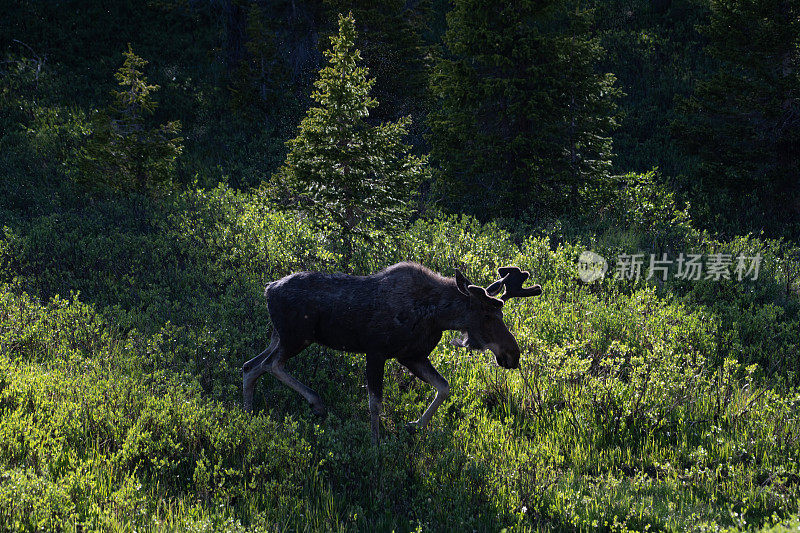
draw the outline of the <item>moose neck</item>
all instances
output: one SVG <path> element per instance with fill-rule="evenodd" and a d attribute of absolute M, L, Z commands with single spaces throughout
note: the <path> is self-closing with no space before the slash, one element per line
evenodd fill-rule
<path fill-rule="evenodd" d="M 436 319 L 437 327 L 442 330 L 462 330 L 466 328 L 467 316 L 469 312 L 470 301 L 468 297 L 461 293 L 457 288 L 454 280 L 446 280 L 449 282 L 442 286 L 439 296 L 439 301 L 437 307 L 438 312 Z"/>

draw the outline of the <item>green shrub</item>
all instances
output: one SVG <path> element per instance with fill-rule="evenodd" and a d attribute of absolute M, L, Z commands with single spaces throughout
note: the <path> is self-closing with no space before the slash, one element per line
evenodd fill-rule
<path fill-rule="evenodd" d="M 399 237 L 356 250 L 359 272 L 371 272 L 404 258 L 419 261 L 447 275 L 457 265 L 479 284 L 494 280 L 497 266 L 514 263 L 530 270 L 544 289 L 542 297 L 509 301 L 504 314 L 522 349 L 522 373 L 505 372 L 490 363 L 491 356 L 459 350 L 443 342 L 431 356 L 454 392 L 425 433 L 411 436 L 402 429 L 424 409 L 432 390 L 391 363 L 387 371 L 383 441 L 379 449 L 370 446 L 362 356 L 311 347 L 289 363 L 290 371 L 325 397 L 331 415 L 318 421 L 294 392 L 266 376 L 257 387 L 255 417 L 241 413 L 241 364 L 265 347 L 270 331 L 263 295 L 264 283 L 300 269 L 341 270 L 345 262 L 302 218 L 272 212 L 264 198 L 223 186 L 172 193 L 159 199 L 129 194 L 62 209 L 5 232 L 0 253 L 8 285 L 0 300 L 0 499 L 14 503 L 0 511 L 0 528 L 29 530 L 82 525 L 86 529 L 339 530 L 662 529 L 774 524 L 798 512 L 800 448 L 796 423 L 800 402 L 788 365 L 797 341 L 795 301 L 783 288 L 781 263 L 765 263 L 763 284 L 713 283 L 647 285 L 606 279 L 591 286 L 576 282 L 578 244 L 551 245 L 549 238 L 527 237 L 519 243 L 500 226 L 457 217 L 417 220 Z M 783 253 L 777 244 L 751 238 L 713 245 L 769 255 Z"/>

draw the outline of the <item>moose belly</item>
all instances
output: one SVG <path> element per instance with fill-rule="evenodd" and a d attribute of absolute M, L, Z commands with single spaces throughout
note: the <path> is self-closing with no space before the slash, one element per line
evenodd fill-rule
<path fill-rule="evenodd" d="M 323 345 L 336 350 L 358 353 L 362 353 L 366 351 L 366 347 L 363 341 L 361 333 L 358 329 L 346 323 L 339 321 L 331 321 L 331 323 L 321 325 L 317 330 L 315 337 L 316 342 Z"/>
<path fill-rule="evenodd" d="M 353 353 L 363 353 L 390 358 L 400 358 L 420 354 L 425 355 L 431 351 L 441 339 L 441 332 L 423 331 L 419 328 L 412 328 L 406 329 L 379 327 L 373 323 L 361 321 L 352 322 L 341 317 L 331 317 L 330 320 L 321 319 L 316 330 L 315 341 L 330 348 Z"/>

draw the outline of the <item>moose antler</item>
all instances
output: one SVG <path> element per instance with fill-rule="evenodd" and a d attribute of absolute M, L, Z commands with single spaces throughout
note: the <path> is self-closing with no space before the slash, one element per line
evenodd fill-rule
<path fill-rule="evenodd" d="M 522 270 L 515 266 L 498 268 L 498 272 L 501 278 L 486 288 L 486 292 L 491 296 L 496 296 L 504 286 L 505 290 L 501 298 L 504 302 L 513 297 L 522 297 L 537 296 L 543 292 L 539 284 L 529 287 L 522 287 L 522 284 L 529 278 L 530 273 Z"/>

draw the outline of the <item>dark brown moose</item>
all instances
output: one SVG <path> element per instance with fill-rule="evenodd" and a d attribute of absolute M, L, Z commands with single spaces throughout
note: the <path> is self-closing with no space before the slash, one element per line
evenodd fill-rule
<path fill-rule="evenodd" d="M 436 389 L 435 398 L 418 420 L 410 425 L 413 429 L 425 427 L 437 409 L 449 395 L 449 383 L 433 367 L 428 357 L 440 340 L 444 330 L 458 330 L 463 334 L 452 341 L 454 345 L 476 350 L 492 350 L 500 367 L 511 369 L 519 367 L 520 350 L 514 337 L 503 322 L 502 306 L 509 298 L 540 295 L 541 286 L 521 287 L 530 274 L 515 267 L 502 267 L 498 271 L 501 278 L 485 288 L 473 284 L 457 269 L 454 278 L 446 278 L 416 263 L 402 262 L 368 276 L 356 276 L 310 272 L 295 273 L 269 284 L 264 292 L 275 331 L 266 350 L 243 365 L 244 409 L 251 411 L 256 380 L 267 371 L 308 400 L 315 414 L 324 415 L 325 406 L 317 393 L 288 374 L 284 368 L 287 361 L 313 342 L 342 351 L 366 354 L 366 373 L 373 442 L 378 441 L 385 361 L 394 357 L 413 374 Z M 504 288 L 501 298 L 494 298 Z"/>

